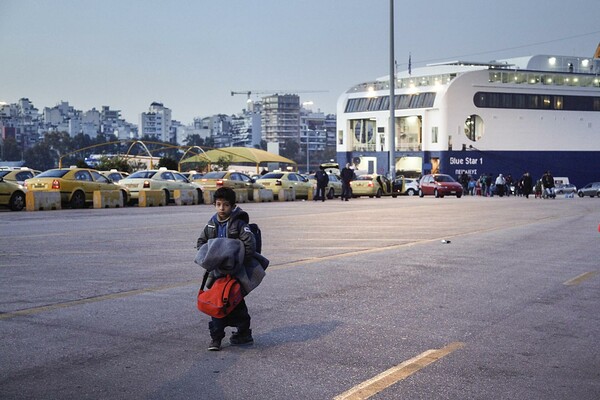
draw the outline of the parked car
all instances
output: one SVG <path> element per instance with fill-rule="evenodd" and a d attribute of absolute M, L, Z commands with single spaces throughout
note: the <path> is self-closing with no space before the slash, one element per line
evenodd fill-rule
<path fill-rule="evenodd" d="M 419 196 L 423 197 L 426 195 L 433 195 L 436 197 L 443 197 L 446 195 L 454 195 L 458 198 L 462 197 L 463 191 L 462 185 L 449 175 L 443 174 L 429 174 L 422 177 L 419 183 Z"/>
<path fill-rule="evenodd" d="M 204 174 L 196 171 L 189 171 L 187 172 L 181 172 L 182 175 L 186 177 L 189 181 L 196 181 L 202 178 Z"/>
<path fill-rule="evenodd" d="M 555 194 L 569 194 L 576 193 L 577 189 L 575 185 L 571 184 L 559 184 L 555 186 Z"/>
<path fill-rule="evenodd" d="M 320 163 L 319 168 L 321 168 L 326 171 L 327 174 L 333 175 L 340 176 L 341 170 L 338 163 L 332 162 L 328 162 L 324 163 Z"/>
<path fill-rule="evenodd" d="M 333 199 L 333 198 L 341 196 L 342 190 L 342 184 L 341 179 L 337 176 L 333 174 L 327 174 L 329 181 L 326 187 L 325 192 L 328 199 Z M 312 185 L 313 191 L 314 192 L 316 191 L 317 185 L 315 174 L 311 174 L 306 177 Z"/>
<path fill-rule="evenodd" d="M 350 186 L 351 184 L 352 197 L 366 196 L 379 198 L 382 196 L 387 196 L 389 195 L 395 198 L 399 193 L 398 189 L 395 192 L 393 183 L 388 178 L 383 175 L 374 174 L 372 175 L 363 175 L 357 176 L 355 180 L 351 181 Z"/>
<path fill-rule="evenodd" d="M 157 170 L 146 170 L 138 171 L 123 179 L 119 182 L 123 185 L 130 191 L 132 201 L 139 201 L 139 192 L 144 189 L 151 190 L 163 190 L 165 194 L 166 204 L 174 202 L 174 190 L 196 190 L 199 202 L 202 200 L 202 189 L 200 185 L 189 181 L 185 176 L 178 172 L 161 167 Z"/>
<path fill-rule="evenodd" d="M 108 178 L 113 182 L 115 183 L 119 183 L 120 181 L 130 175 L 129 174 L 129 173 L 116 170 L 117 169 L 112 169 L 109 171 L 101 171 L 99 172 Z"/>
<path fill-rule="evenodd" d="M 581 197 L 588 196 L 593 197 L 597 196 L 600 197 L 600 182 L 592 182 L 579 189 L 577 192 L 578 196 Z"/>
<path fill-rule="evenodd" d="M 14 211 L 20 211 L 24 208 L 26 203 L 25 190 L 23 186 L 13 181 L 4 180 L 4 178 L 0 175 L 0 206 L 7 207 Z"/>
<path fill-rule="evenodd" d="M 221 187 L 228 187 L 232 189 L 246 189 L 250 200 L 253 200 L 254 189 L 263 189 L 265 187 L 256 181 L 256 180 L 245 174 L 240 172 L 230 171 L 214 171 L 206 174 L 196 181 L 197 183 L 201 185 L 204 190 L 215 190 Z"/>
<path fill-rule="evenodd" d="M 8 168 L 0 170 L 0 177 L 4 178 L 5 181 L 9 181 L 18 183 L 19 185 L 23 185 L 26 180 L 32 178 L 40 173 L 39 171 L 24 167 L 19 168 Z"/>
<path fill-rule="evenodd" d="M 294 172 L 289 172 L 276 171 L 265 174 L 256 181 L 261 184 L 267 189 L 272 189 L 274 196 L 278 196 L 279 192 L 281 188 L 295 188 L 296 197 L 303 198 L 308 198 L 309 191 L 312 191 L 312 185 L 306 177 Z"/>
<path fill-rule="evenodd" d="M 124 205 L 130 200 L 129 190 L 114 183 L 96 170 L 85 168 L 60 168 L 48 170 L 32 178 L 26 180 L 24 186 L 29 191 L 52 191 L 59 190 L 61 195 L 61 203 L 68 204 L 73 208 L 82 208 L 93 202 L 93 191 L 100 191 L 119 190 L 122 195 Z"/>
<path fill-rule="evenodd" d="M 419 192 L 419 179 L 415 178 L 405 178 L 404 181 L 404 190 L 400 193 L 405 195 L 412 196 L 417 195 Z"/>

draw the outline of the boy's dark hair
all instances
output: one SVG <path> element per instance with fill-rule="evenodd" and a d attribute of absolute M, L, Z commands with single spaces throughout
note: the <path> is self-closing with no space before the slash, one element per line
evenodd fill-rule
<path fill-rule="evenodd" d="M 236 195 L 233 189 L 226 187 L 221 187 L 215 191 L 214 198 L 215 202 L 218 199 L 224 200 L 228 202 L 232 207 L 235 205 L 236 199 Z"/>

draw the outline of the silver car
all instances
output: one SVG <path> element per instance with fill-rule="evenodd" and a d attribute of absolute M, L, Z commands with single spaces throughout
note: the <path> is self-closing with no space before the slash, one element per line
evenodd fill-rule
<path fill-rule="evenodd" d="M 174 190 L 196 190 L 199 201 L 202 200 L 202 187 L 196 183 L 188 181 L 188 179 L 177 171 L 171 170 L 162 167 L 157 170 L 146 170 L 138 171 L 125 178 L 120 180 L 119 184 L 127 188 L 130 192 L 132 201 L 139 201 L 139 192 L 144 189 L 155 190 L 160 190 L 164 191 L 167 204 L 174 202 Z"/>
<path fill-rule="evenodd" d="M 579 189 L 577 192 L 579 197 L 581 197 L 588 196 L 593 197 L 597 196 L 600 197 L 600 182 L 592 182 Z"/>
<path fill-rule="evenodd" d="M 405 189 L 403 193 L 409 196 L 413 196 L 419 193 L 419 180 L 415 178 L 406 178 L 405 181 Z"/>
<path fill-rule="evenodd" d="M 571 184 L 559 184 L 555 186 L 555 194 L 569 194 L 576 193 L 577 189 L 575 185 Z"/>

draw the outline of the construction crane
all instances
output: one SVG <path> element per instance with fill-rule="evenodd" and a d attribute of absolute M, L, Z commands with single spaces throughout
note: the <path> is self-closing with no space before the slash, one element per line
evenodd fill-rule
<path fill-rule="evenodd" d="M 295 94 L 298 93 L 310 93 L 329 92 L 326 90 L 257 90 L 248 90 L 244 91 L 231 91 L 231 96 L 238 95 L 247 95 L 249 101 L 252 94 L 258 95 L 261 94 L 285 93 Z"/>

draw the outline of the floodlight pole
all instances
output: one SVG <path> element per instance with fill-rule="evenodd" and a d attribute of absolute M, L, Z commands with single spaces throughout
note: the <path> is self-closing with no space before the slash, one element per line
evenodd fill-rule
<path fill-rule="evenodd" d="M 389 173 L 391 179 L 395 179 L 396 175 L 395 168 L 395 103 L 395 69 L 394 46 L 394 0 L 390 0 L 390 77 L 389 81 L 390 91 L 390 102 L 389 133 L 388 145 L 389 149 Z"/>
<path fill-rule="evenodd" d="M 306 162 L 306 173 L 309 174 L 310 174 L 309 162 L 310 158 L 309 151 L 309 134 L 310 132 L 307 126 L 306 134 L 307 132 L 306 139 L 307 143 L 306 144 L 306 157 L 307 155 Z"/>

